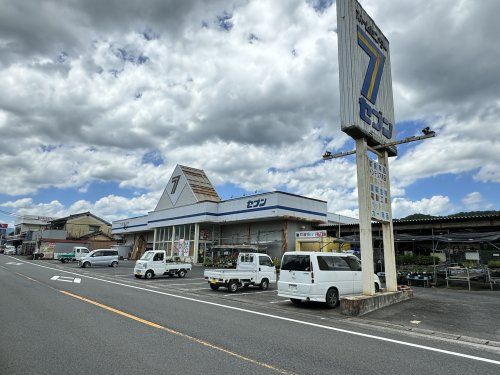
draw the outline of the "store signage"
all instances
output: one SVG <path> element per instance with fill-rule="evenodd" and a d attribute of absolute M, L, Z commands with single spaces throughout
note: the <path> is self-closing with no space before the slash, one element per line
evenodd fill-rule
<path fill-rule="evenodd" d="M 256 200 L 251 200 L 247 201 L 247 208 L 250 208 L 263 207 L 266 205 L 267 201 L 267 199 L 258 199 Z"/>
<path fill-rule="evenodd" d="M 299 239 L 318 238 L 328 237 L 327 236 L 327 232 L 326 230 L 323 230 L 319 231 L 300 231 L 296 232 L 296 238 Z"/>
<path fill-rule="evenodd" d="M 389 42 L 374 22 L 356 0 L 337 0 L 337 19 L 340 93 L 341 103 L 340 110 L 342 131 L 354 138 L 366 138 L 370 145 L 380 145 L 394 140 L 394 115 Z M 393 145 L 389 150 L 391 154 L 396 154 L 396 149 Z"/>
<path fill-rule="evenodd" d="M 390 220 L 389 209 L 389 185 L 388 181 L 387 170 L 385 166 L 375 161 L 370 159 L 369 162 L 371 206 L 371 218 L 377 220 L 386 222 Z"/>
<path fill-rule="evenodd" d="M 6 224 L 0 223 L 0 228 L 8 228 L 8 224 Z"/>

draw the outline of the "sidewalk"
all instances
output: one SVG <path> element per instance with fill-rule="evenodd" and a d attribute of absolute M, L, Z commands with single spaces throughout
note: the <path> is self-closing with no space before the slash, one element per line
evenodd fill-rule
<path fill-rule="evenodd" d="M 413 287 L 414 295 L 413 299 L 400 303 L 366 314 L 358 319 L 367 323 L 381 324 L 396 328 L 419 331 L 424 330 L 431 334 L 432 332 L 449 334 L 452 339 L 460 337 L 466 341 L 475 341 L 469 338 L 477 338 L 483 343 L 490 340 L 500 342 L 500 291 L 496 290 L 472 291 L 441 288 L 431 288 Z"/>

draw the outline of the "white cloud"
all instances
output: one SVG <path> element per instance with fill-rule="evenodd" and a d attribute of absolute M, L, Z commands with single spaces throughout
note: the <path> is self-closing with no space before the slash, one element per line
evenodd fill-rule
<path fill-rule="evenodd" d="M 325 149 L 340 150 L 350 139 L 339 130 L 339 100 L 335 6 L 315 11 L 321 2 L 289 1 L 143 1 L 109 1 L 96 7 L 93 2 L 76 2 L 54 6 L 52 1 L 4 1 L 0 4 L 0 171 L 0 193 L 15 196 L 31 194 L 43 188 L 75 188 L 84 193 L 93 181 L 114 181 L 123 187 L 149 190 L 148 199 L 123 201 L 105 196 L 102 202 L 75 201 L 75 209 L 91 207 L 113 217 L 119 213 L 109 207 L 112 201 L 132 210 L 126 215 L 153 208 L 149 197 L 159 195 L 176 163 L 203 168 L 215 184 L 230 182 L 250 191 L 282 188 L 329 201 L 329 210 L 356 213 L 357 199 L 353 158 L 317 164 Z M 391 161 L 392 196 L 399 199 L 401 213 L 425 208 L 424 200 L 413 202 L 405 197 L 405 188 L 417 180 L 445 173 L 458 174 L 470 171 L 477 183 L 500 183 L 500 100 L 500 73 L 496 64 L 500 57 L 500 46 L 494 38 L 500 33 L 500 25 L 495 18 L 500 8 L 496 1 L 465 1 L 403 2 L 362 0 L 363 5 L 390 39 L 397 121 L 419 120 L 437 130 L 438 137 L 413 146 L 409 151 Z M 166 163 L 157 166 L 143 162 L 144 155 L 154 149 Z M 45 209 L 61 214 L 71 209 L 47 202 Z M 226 13 L 231 30 L 220 29 L 218 17 Z"/>
<path fill-rule="evenodd" d="M 492 205 L 484 200 L 483 195 L 482 197 L 481 193 L 477 192 L 472 192 L 466 195 L 461 201 L 467 211 L 468 210 L 474 211 L 477 210 L 486 210 L 492 208 Z"/>
<path fill-rule="evenodd" d="M 392 202 L 393 216 L 395 218 L 400 218 L 405 217 L 411 214 L 419 213 L 437 216 L 447 215 L 451 213 L 455 210 L 455 206 L 450 201 L 449 197 L 438 195 L 416 201 L 409 200 L 405 198 L 394 198 Z"/>

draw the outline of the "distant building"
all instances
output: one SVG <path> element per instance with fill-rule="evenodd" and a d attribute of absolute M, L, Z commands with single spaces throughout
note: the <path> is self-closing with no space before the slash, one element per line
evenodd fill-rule
<path fill-rule="evenodd" d="M 49 224 L 48 229 L 53 230 L 62 230 L 66 231 L 66 239 L 78 239 L 89 234 L 99 232 L 107 236 L 111 236 L 111 224 L 108 222 L 89 212 L 84 212 L 53 220 Z"/>

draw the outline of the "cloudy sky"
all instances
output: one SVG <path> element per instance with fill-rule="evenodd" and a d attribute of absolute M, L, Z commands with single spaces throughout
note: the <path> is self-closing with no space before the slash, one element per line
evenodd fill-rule
<path fill-rule="evenodd" d="M 142 214 L 153 209 L 176 163 L 204 169 L 223 199 L 256 191 L 279 189 L 327 200 L 330 211 L 357 216 L 355 161 L 352 157 L 325 162 L 320 159 L 325 149 L 335 152 L 353 149 L 353 141 L 340 131 L 336 20 L 335 4 L 328 0 L 247 1 L 91 0 L 81 1 L 1 0 L 0 11 L 0 221 L 14 223 L 11 213 L 59 216 L 88 210 L 109 220 Z M 393 206 L 395 218 L 418 212 L 436 215 L 466 210 L 500 209 L 500 44 L 497 39 L 500 34 L 500 1 L 446 0 L 425 1 L 360 0 L 390 41 L 397 138 L 418 134 L 425 125 L 440 133 L 436 139 L 400 147 L 398 157 L 391 159 Z"/>

